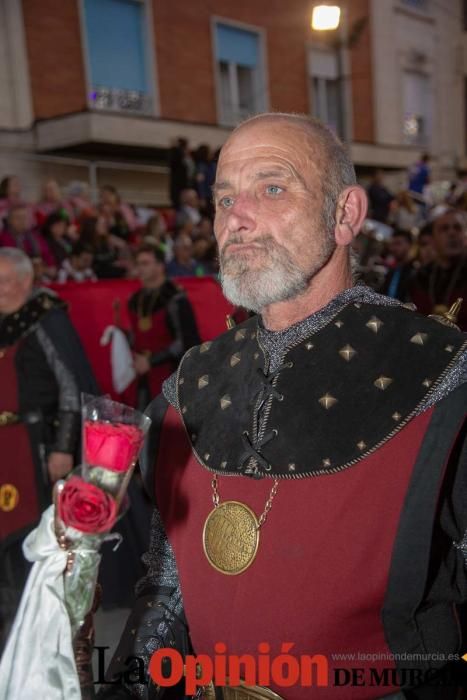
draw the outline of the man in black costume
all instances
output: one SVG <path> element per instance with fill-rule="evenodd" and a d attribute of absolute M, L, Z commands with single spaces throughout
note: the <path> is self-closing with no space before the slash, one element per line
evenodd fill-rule
<path fill-rule="evenodd" d="M 200 339 L 193 309 L 184 290 L 167 277 L 164 256 L 161 250 L 150 244 L 140 246 L 135 256 L 138 275 L 143 287 L 134 293 L 127 302 L 131 326 L 131 337 L 135 369 L 138 376 L 136 405 L 143 411 L 151 400 L 160 394 L 163 382 L 174 372 L 181 358 L 190 347 L 199 344 Z"/>
<path fill-rule="evenodd" d="M 467 338 L 455 328 L 453 316 L 428 319 L 398 301 L 353 284 L 349 248 L 366 215 L 366 201 L 345 148 L 325 126 L 303 115 L 267 114 L 252 118 L 236 128 L 221 151 L 215 188 L 216 226 L 224 293 L 233 302 L 259 314 L 214 340 L 189 350 L 148 411 L 153 421 L 142 462 L 147 489 L 155 504 L 147 575 L 138 586 L 138 599 L 108 673 L 118 677 L 103 697 L 167 698 L 167 694 L 140 671 L 134 657 L 144 660 L 146 671 L 152 654 L 161 647 L 193 648 L 195 654 L 213 657 L 220 642 L 228 655 L 258 657 L 259 646 L 267 642 L 271 659 L 280 655 L 283 643 L 292 642 L 294 659 L 318 653 L 327 662 L 327 688 L 301 684 L 264 683 L 285 700 L 369 700 L 373 698 L 458 698 L 462 681 L 441 676 L 442 696 L 429 677 L 448 669 L 447 662 L 464 652 L 458 614 L 467 599 L 467 466 L 465 436 Z M 239 688 L 223 698 L 271 698 L 268 690 Z M 183 690 L 172 688 L 170 697 L 182 698 Z"/>
<path fill-rule="evenodd" d="M 0 248 L 0 450 L 1 460 L 0 483 L 0 651 L 3 646 L 16 611 L 29 567 L 23 556 L 21 546 L 25 535 L 37 524 L 41 513 L 50 503 L 52 484 L 72 470 L 80 436 L 80 392 L 97 393 L 97 387 L 79 339 L 68 317 L 64 302 L 45 288 L 33 290 L 33 269 L 31 261 L 23 252 L 13 248 Z"/>

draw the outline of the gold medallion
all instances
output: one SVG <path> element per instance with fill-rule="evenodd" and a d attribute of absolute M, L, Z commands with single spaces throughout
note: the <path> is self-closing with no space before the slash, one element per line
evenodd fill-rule
<path fill-rule="evenodd" d="M 9 512 L 15 509 L 18 504 L 19 500 L 19 494 L 18 490 L 14 485 L 6 483 L 0 486 L 0 510 L 5 512 Z"/>
<path fill-rule="evenodd" d="M 150 316 L 142 316 L 138 318 L 138 329 L 144 332 L 150 330 L 152 327 L 152 320 Z"/>
<path fill-rule="evenodd" d="M 209 562 L 217 571 L 229 575 L 236 575 L 241 573 L 249 567 L 255 559 L 259 542 L 259 524 L 255 513 L 245 504 L 235 501 L 226 501 L 214 508 L 206 519 L 203 531 L 203 545 L 206 556 Z"/>

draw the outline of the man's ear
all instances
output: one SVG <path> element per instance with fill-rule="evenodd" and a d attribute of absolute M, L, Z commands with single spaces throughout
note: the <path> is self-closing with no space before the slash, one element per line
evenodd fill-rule
<path fill-rule="evenodd" d="M 353 239 L 357 236 L 364 221 L 367 213 L 368 204 L 365 190 L 357 184 L 346 188 L 340 195 L 336 212 L 335 240 L 337 245 L 345 246 L 350 245 Z"/>

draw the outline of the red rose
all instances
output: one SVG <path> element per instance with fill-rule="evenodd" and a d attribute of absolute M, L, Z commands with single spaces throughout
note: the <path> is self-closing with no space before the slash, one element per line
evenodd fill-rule
<path fill-rule="evenodd" d="M 101 533 L 109 531 L 115 522 L 117 513 L 117 504 L 111 496 L 94 485 L 76 476 L 72 476 L 66 482 L 58 501 L 58 515 L 66 525 L 86 533 Z"/>
<path fill-rule="evenodd" d="M 145 433 L 136 426 L 119 423 L 109 423 L 101 421 L 94 421 L 86 420 L 84 426 L 84 460 L 90 466 L 100 466 L 116 472 L 126 472 L 135 464 Z"/>

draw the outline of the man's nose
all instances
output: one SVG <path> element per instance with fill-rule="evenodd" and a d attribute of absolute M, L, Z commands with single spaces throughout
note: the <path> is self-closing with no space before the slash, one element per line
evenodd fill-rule
<path fill-rule="evenodd" d="M 257 204 L 254 198 L 247 194 L 243 193 L 236 196 L 232 205 L 228 210 L 227 219 L 227 228 L 231 233 L 239 231 L 252 232 L 256 227 Z"/>

